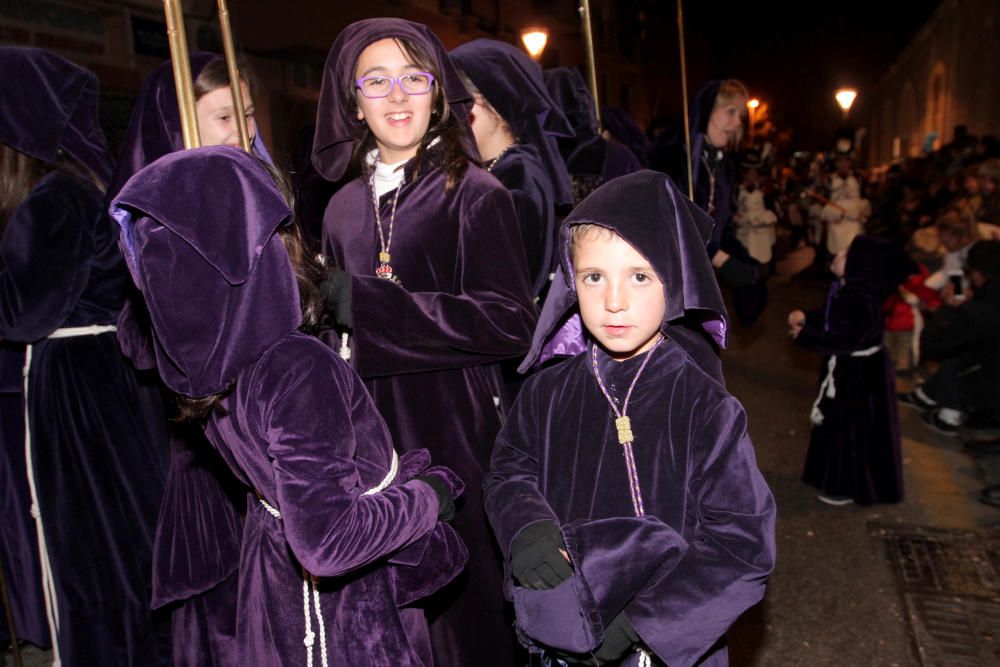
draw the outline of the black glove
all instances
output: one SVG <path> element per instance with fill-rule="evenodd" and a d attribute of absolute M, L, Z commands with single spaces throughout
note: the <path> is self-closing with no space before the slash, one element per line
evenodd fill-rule
<path fill-rule="evenodd" d="M 353 329 L 351 278 L 351 274 L 336 268 L 328 269 L 323 281 L 319 285 L 319 290 L 323 296 L 326 308 L 338 325 Z"/>
<path fill-rule="evenodd" d="M 718 270 L 720 276 L 725 284 L 733 288 L 745 287 L 754 284 L 759 277 L 758 272 L 754 266 L 735 257 L 730 257 Z"/>
<path fill-rule="evenodd" d="M 437 495 L 439 506 L 438 520 L 448 522 L 455 518 L 456 507 L 450 490 L 440 478 L 434 475 L 416 476 L 414 479 L 424 482 L 434 490 Z"/>
<path fill-rule="evenodd" d="M 567 548 L 559 527 L 550 520 L 530 525 L 519 532 L 512 542 L 510 549 L 511 570 L 516 581 L 523 587 L 535 590 L 544 590 L 553 588 L 573 575 L 573 568 L 559 550 Z"/>
<path fill-rule="evenodd" d="M 610 621 L 604 630 L 604 638 L 602 643 L 592 655 L 586 654 L 571 654 L 551 649 L 546 649 L 547 653 L 562 660 L 568 664 L 603 665 L 617 662 L 634 648 L 639 643 L 639 637 L 623 610 Z"/>

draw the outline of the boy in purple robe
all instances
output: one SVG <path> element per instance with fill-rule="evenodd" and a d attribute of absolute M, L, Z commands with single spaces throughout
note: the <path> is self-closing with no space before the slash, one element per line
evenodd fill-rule
<path fill-rule="evenodd" d="M 339 347 L 362 377 L 401 452 L 427 446 L 436 460 L 458 472 L 469 488 L 454 524 L 471 551 L 467 573 L 428 603 L 435 660 L 440 665 L 514 664 L 516 644 L 501 593 L 502 568 L 482 508 L 480 487 L 492 444 L 507 408 L 500 363 L 526 353 L 535 319 L 523 246 L 510 193 L 475 162 L 476 153 L 467 121 L 471 99 L 440 42 L 426 25 L 382 17 L 348 25 L 330 48 L 319 101 L 312 163 L 331 183 L 352 177 L 329 202 L 323 221 L 323 249 L 332 266 L 323 284 L 327 308 L 339 330 Z"/>
<path fill-rule="evenodd" d="M 728 663 L 722 635 L 742 612 L 760 600 L 774 563 L 774 500 L 756 465 L 742 406 L 697 362 L 685 333 L 675 338 L 675 324 L 688 311 L 698 311 L 704 327 L 723 346 L 728 322 L 705 248 L 712 222 L 661 174 L 642 170 L 597 188 L 561 226 L 561 264 L 522 371 L 546 361 L 553 353 L 576 355 L 528 378 L 496 443 L 484 489 L 487 512 L 508 564 L 504 591 L 514 604 L 520 638 L 533 652 L 543 652 L 552 664 L 721 665 Z"/>
<path fill-rule="evenodd" d="M 450 517 L 463 483 L 447 468 L 432 467 L 425 449 L 397 456 L 387 430 L 362 382 L 328 346 L 298 331 L 303 319 L 296 273 L 277 228 L 290 222 L 291 213 L 267 170 L 255 157 L 230 147 L 209 147 L 170 154 L 134 175 L 117 196 L 112 213 L 122 227 L 122 246 L 135 282 L 142 292 L 152 320 L 157 368 L 165 384 L 183 398 L 188 415 L 203 415 L 205 435 L 246 488 L 246 519 L 240 556 L 236 639 L 239 665 L 432 665 L 425 618 L 412 604 L 449 581 L 462 570 L 467 553 L 453 529 L 439 519 Z"/>
<path fill-rule="evenodd" d="M 117 246 L 117 228 L 104 212 L 103 189 L 112 167 L 98 119 L 99 84 L 92 72 L 41 49 L 0 46 L 0 257 L 0 339 L 6 343 L 0 357 L 0 373 L 7 379 L 11 365 L 9 344 L 19 344 L 23 390 L 11 400 L 9 380 L 1 386 L 0 476 L 5 512 L 0 524 L 0 545 L 12 594 L 16 631 L 32 643 L 53 646 L 53 662 L 67 666 L 166 665 L 168 656 L 162 643 L 166 628 L 150 610 L 149 576 L 154 526 L 166 470 L 162 410 L 157 389 L 144 385 L 119 351 L 114 332 L 129 276 Z"/>

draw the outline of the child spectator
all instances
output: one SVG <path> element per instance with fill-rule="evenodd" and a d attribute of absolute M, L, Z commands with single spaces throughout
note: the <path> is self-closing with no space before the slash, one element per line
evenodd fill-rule
<path fill-rule="evenodd" d="M 506 560 L 505 594 L 514 601 L 519 639 L 534 652 L 568 663 L 683 666 L 727 664 L 723 634 L 743 611 L 760 600 L 774 561 L 774 500 L 756 465 L 743 408 L 698 362 L 706 344 L 675 324 L 688 313 L 699 313 L 705 330 L 722 346 L 729 322 L 705 247 L 713 222 L 662 174 L 643 171 L 615 179 L 591 194 L 563 223 L 560 236 L 560 264 L 522 371 L 561 353 L 576 355 L 529 378 L 498 438 L 484 486 L 486 510 Z"/>
<path fill-rule="evenodd" d="M 737 228 L 737 239 L 745 246 L 752 257 L 763 265 L 769 265 L 773 256 L 772 248 L 776 240 L 777 215 L 765 207 L 764 195 L 761 187 L 759 169 L 762 164 L 759 156 L 752 154 L 745 157 L 743 164 L 743 180 L 739 188 L 737 198 L 737 210 L 733 218 Z"/>
<path fill-rule="evenodd" d="M 811 416 L 813 426 L 802 480 L 819 489 L 819 500 L 833 505 L 886 503 L 897 502 L 903 497 L 899 425 L 895 397 L 895 385 L 891 357 L 883 347 L 883 303 L 908 276 L 918 272 L 915 264 L 895 243 L 869 236 L 859 236 L 833 260 L 832 270 L 838 278 L 831 286 L 824 308 L 806 313 L 800 310 L 790 313 L 788 320 L 792 335 L 799 346 L 825 355 L 826 366 Z"/>

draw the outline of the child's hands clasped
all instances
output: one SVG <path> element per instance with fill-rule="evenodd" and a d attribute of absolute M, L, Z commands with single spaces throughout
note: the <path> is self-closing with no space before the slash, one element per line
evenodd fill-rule
<path fill-rule="evenodd" d="M 544 590 L 554 588 L 574 574 L 565 551 L 566 546 L 561 531 L 554 522 L 544 521 L 525 527 L 513 540 L 510 549 L 510 557 L 512 574 L 517 583 L 523 587 L 535 590 Z"/>

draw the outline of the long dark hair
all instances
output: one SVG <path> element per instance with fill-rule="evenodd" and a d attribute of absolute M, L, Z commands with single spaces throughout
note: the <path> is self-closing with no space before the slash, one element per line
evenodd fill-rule
<path fill-rule="evenodd" d="M 403 38 L 392 38 L 407 58 L 433 75 L 435 79 L 431 93 L 434 99 L 430 124 L 419 145 L 414 160 L 414 180 L 422 173 L 428 148 L 435 140 L 440 139 L 432 152 L 435 156 L 434 162 L 446 173 L 446 190 L 450 190 L 457 186 L 464 176 L 470 162 L 477 162 L 467 151 L 465 141 L 467 133 L 456 114 L 452 113 L 440 83 L 440 73 L 429 54 L 418 44 Z M 349 169 L 352 175 L 367 174 L 370 169 L 364 159 L 376 146 L 374 134 L 364 121 L 360 121 L 364 126 L 362 138 L 356 142 Z M 351 100 L 352 112 L 357 110 L 355 81 L 344 81 L 346 99 Z"/>
<path fill-rule="evenodd" d="M 53 171 L 59 171 L 103 190 L 104 185 L 93 172 L 60 151 L 54 163 L 48 163 L 21 152 L 0 141 L 0 236 L 1 238 L 8 222 L 14 212 L 24 201 L 42 178 Z"/>
<path fill-rule="evenodd" d="M 277 234 L 282 241 L 288 254 L 298 287 L 302 319 L 299 330 L 308 333 L 313 333 L 318 329 L 324 309 L 322 296 L 317 286 L 324 276 L 324 268 L 317 258 L 309 252 L 301 234 L 300 227 L 291 220 L 277 230 Z M 234 390 L 235 383 L 232 383 L 221 391 L 210 396 L 193 398 L 181 395 L 175 395 L 176 410 L 174 420 L 180 422 L 196 422 L 203 421 L 217 408 L 219 401 Z M 260 161 L 274 181 L 290 208 L 294 211 L 294 196 L 286 175 L 267 162 Z"/>

